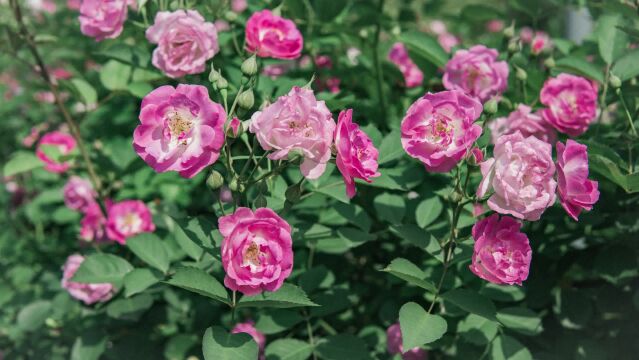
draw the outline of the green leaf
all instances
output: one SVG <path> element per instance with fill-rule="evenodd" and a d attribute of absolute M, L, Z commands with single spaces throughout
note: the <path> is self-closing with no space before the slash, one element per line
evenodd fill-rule
<path fill-rule="evenodd" d="M 154 270 L 149 269 L 145 268 L 139 268 L 133 270 L 125 275 L 124 279 L 125 295 L 127 297 L 134 295 L 143 291 L 153 285 L 157 283 L 162 279 L 162 275 Z"/>
<path fill-rule="evenodd" d="M 72 278 L 72 281 L 82 283 L 114 283 L 118 284 L 122 282 L 126 274 L 134 269 L 129 262 L 122 258 L 111 254 L 98 253 L 91 255 L 86 258 Z"/>
<path fill-rule="evenodd" d="M 311 293 L 319 288 L 326 289 L 330 287 L 335 281 L 335 275 L 329 269 L 322 265 L 308 269 L 300 275 L 298 283 L 301 288 L 307 293 Z"/>
<path fill-rule="evenodd" d="M 443 205 L 441 201 L 438 196 L 434 196 L 424 200 L 420 203 L 416 209 L 415 213 L 416 221 L 419 226 L 423 228 L 431 224 L 441 213 L 443 209 Z"/>
<path fill-rule="evenodd" d="M 599 50 L 601 56 L 608 65 L 612 64 L 623 52 L 627 46 L 627 35 L 617 27 L 623 24 L 621 14 L 603 14 L 597 21 L 597 27 L 596 31 Z"/>
<path fill-rule="evenodd" d="M 106 349 L 106 344 L 107 340 L 106 336 L 95 331 L 90 331 L 88 332 L 83 332 L 74 342 L 71 352 L 71 360 L 98 360 Z"/>
<path fill-rule="evenodd" d="M 285 338 L 287 339 L 279 339 L 269 343 L 265 350 L 266 360 L 305 360 L 313 353 L 313 346 L 306 342 L 295 339 Z"/>
<path fill-rule="evenodd" d="M 258 359 L 258 345 L 249 334 L 244 333 L 232 334 L 218 326 L 214 326 L 207 329 L 203 337 L 202 346 L 203 355 L 205 360 L 253 360 Z"/>
<path fill-rule="evenodd" d="M 379 149 L 379 153 L 378 164 L 381 165 L 397 159 L 403 156 L 405 153 L 401 143 L 401 134 L 399 130 L 394 130 L 385 136 L 381 143 Z"/>
<path fill-rule="evenodd" d="M 620 78 L 621 81 L 625 81 L 635 77 L 639 75 L 639 49 L 636 49 L 620 57 L 615 63 L 611 69 L 612 74 L 613 74 Z"/>
<path fill-rule="evenodd" d="M 320 342 L 317 346 L 316 350 L 322 359 L 329 360 L 352 360 L 369 359 L 370 357 L 366 344 L 362 339 L 350 334 L 337 334 L 329 337 Z"/>
<path fill-rule="evenodd" d="M 496 310 L 495 306 L 491 300 L 474 291 L 466 289 L 454 289 L 440 296 L 444 299 L 453 304 L 466 311 L 483 317 L 492 321 L 497 321 L 496 314 Z"/>
<path fill-rule="evenodd" d="M 445 319 L 438 315 L 434 315 L 427 313 L 419 304 L 410 301 L 402 306 L 399 313 L 399 319 L 404 349 L 411 349 L 415 347 L 419 347 L 425 344 L 431 343 L 441 338 L 447 332 L 447 323 Z"/>
<path fill-rule="evenodd" d="M 411 284 L 432 292 L 436 292 L 436 288 L 432 282 L 425 280 L 426 274 L 413 263 L 403 258 L 396 258 L 383 270 L 397 277 L 406 281 Z"/>
<path fill-rule="evenodd" d="M 532 360 L 532 356 L 529 350 L 514 338 L 506 335 L 501 335 L 493 341 L 491 348 L 491 359 L 498 360 Z"/>
<path fill-rule="evenodd" d="M 621 170 L 617 164 L 612 160 L 599 154 L 594 153 L 592 154 L 589 153 L 589 165 L 592 170 L 618 185 L 628 193 L 634 193 L 639 191 L 639 172 L 628 174 Z"/>
<path fill-rule="evenodd" d="M 613 245 L 615 246 L 607 247 L 598 253 L 595 259 L 594 268 L 596 274 L 615 285 L 621 285 L 636 277 L 638 274 L 638 267 L 636 255 L 632 248 L 620 245 Z"/>
<path fill-rule="evenodd" d="M 12 156 L 5 164 L 3 168 L 3 176 L 8 177 L 35 169 L 40 168 L 44 166 L 43 162 L 38 159 L 33 153 L 25 151 L 16 151 Z"/>
<path fill-rule="evenodd" d="M 573 56 L 569 56 L 556 61 L 556 67 L 553 69 L 553 73 L 567 72 L 587 77 L 597 81 L 600 83 L 604 83 L 604 77 L 603 73 L 599 67 L 587 61 L 582 57 Z"/>
<path fill-rule="evenodd" d="M 40 300 L 31 303 L 22 308 L 18 314 L 16 321 L 18 328 L 24 331 L 35 331 L 43 325 L 46 319 L 50 314 L 52 309 L 52 305 L 50 301 Z"/>
<path fill-rule="evenodd" d="M 230 304 L 227 291 L 216 279 L 204 271 L 193 267 L 183 267 L 177 269 L 175 273 L 166 283 L 183 289 L 197 293 L 227 304 Z"/>
<path fill-rule="evenodd" d="M 139 259 L 165 273 L 168 271 L 170 264 L 169 254 L 164 243 L 157 235 L 150 233 L 143 233 L 127 240 L 126 245 Z"/>
<path fill-rule="evenodd" d="M 118 319 L 124 319 L 137 320 L 139 316 L 151 307 L 153 303 L 153 297 L 148 294 L 141 294 L 128 298 L 121 298 L 110 303 L 106 308 L 106 312 L 110 317 Z"/>
<path fill-rule="evenodd" d="M 401 196 L 387 193 L 383 193 L 374 198 L 374 206 L 380 220 L 384 220 L 388 221 L 393 224 L 399 224 L 404 216 L 406 207 L 404 199 Z"/>
<path fill-rule="evenodd" d="M 258 330 L 268 335 L 282 332 L 291 328 L 304 320 L 298 312 L 284 309 L 273 309 L 260 313 L 260 314 L 255 326 Z"/>
<path fill-rule="evenodd" d="M 425 58 L 430 62 L 438 67 L 444 67 L 449 57 L 448 55 L 434 38 L 424 33 L 415 31 L 408 32 L 405 32 L 400 35 L 400 40 L 411 50 Z"/>
<path fill-rule="evenodd" d="M 175 239 L 178 244 L 186 254 L 194 260 L 198 261 L 201 257 L 203 252 L 203 248 L 194 241 L 192 239 L 187 233 L 183 226 L 188 226 L 187 222 L 183 220 L 179 221 L 174 219 L 174 223 L 173 234 Z"/>
<path fill-rule="evenodd" d="M 145 97 L 147 94 L 153 90 L 153 88 L 150 84 L 143 82 L 133 82 L 127 85 L 127 89 L 130 93 L 136 97 L 141 99 Z"/>
<path fill-rule="evenodd" d="M 264 292 L 260 294 L 252 296 L 243 296 L 237 305 L 238 308 L 243 307 L 262 307 L 285 308 L 304 306 L 316 306 L 318 305 L 311 301 L 303 290 L 295 285 L 284 283 L 281 288 L 274 292 Z"/>
<path fill-rule="evenodd" d="M 500 309 L 497 314 L 497 318 L 503 325 L 520 333 L 527 335 L 538 335 L 543 330 L 540 316 L 534 312 L 526 308 L 520 307 L 507 307 L 509 308 Z"/>
<path fill-rule="evenodd" d="M 476 345 L 486 345 L 494 338 L 497 333 L 499 325 L 495 322 L 474 314 L 469 314 L 466 318 L 459 322 L 457 332 L 466 340 Z"/>
<path fill-rule="evenodd" d="M 188 353 L 191 348 L 199 342 L 197 335 L 191 334 L 178 334 L 173 336 L 172 336 L 166 345 L 164 351 L 164 355 L 167 360 L 183 360 L 188 358 Z"/>
<path fill-rule="evenodd" d="M 128 85 L 132 70 L 131 66 L 114 60 L 111 60 L 101 67 L 99 74 L 99 77 L 104 87 L 109 90 L 127 90 L 127 85 Z"/>
<path fill-rule="evenodd" d="M 69 81 L 73 86 L 78 96 L 80 96 L 84 104 L 96 104 L 98 99 L 97 98 L 97 93 L 93 86 L 83 79 L 79 78 L 74 78 Z"/>

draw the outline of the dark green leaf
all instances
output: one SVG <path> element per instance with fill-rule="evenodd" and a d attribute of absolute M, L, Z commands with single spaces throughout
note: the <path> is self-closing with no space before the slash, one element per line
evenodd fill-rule
<path fill-rule="evenodd" d="M 214 326 L 207 329 L 204 335 L 202 343 L 202 349 L 205 360 L 256 360 L 258 357 L 258 345 L 249 334 L 243 333 L 231 334 L 219 326 Z"/>
<path fill-rule="evenodd" d="M 136 256 L 148 264 L 156 268 L 164 273 L 168 271 L 170 263 L 168 251 L 162 240 L 157 235 L 150 233 L 143 233 L 127 240 L 126 245 Z"/>
<path fill-rule="evenodd" d="M 264 292 L 260 294 L 252 296 L 245 296 L 238 302 L 238 307 L 263 307 L 286 308 L 304 306 L 318 306 L 314 302 L 310 301 L 304 291 L 295 285 L 284 283 L 281 288 L 274 292 Z"/>
<path fill-rule="evenodd" d="M 72 278 L 73 281 L 83 283 L 121 283 L 127 273 L 133 270 L 133 267 L 124 258 L 109 254 L 99 253 L 91 255 L 86 258 Z"/>
<path fill-rule="evenodd" d="M 396 258 L 382 271 L 388 272 L 393 275 L 408 282 L 408 283 L 422 288 L 435 293 L 436 288 L 432 282 L 425 280 L 426 274 L 413 263 L 403 258 Z"/>
<path fill-rule="evenodd" d="M 325 339 L 317 345 L 317 352 L 320 356 L 322 358 L 326 360 L 346 360 L 344 359 L 352 360 L 369 359 L 370 357 L 365 342 L 361 339 L 353 335 L 347 334 L 340 334 L 331 336 Z"/>
<path fill-rule="evenodd" d="M 190 291 L 197 293 L 227 304 L 230 304 L 227 291 L 216 279 L 204 271 L 193 267 L 183 267 L 177 269 L 170 279 L 165 283 Z"/>
<path fill-rule="evenodd" d="M 415 31 L 401 33 L 400 40 L 407 46 L 407 47 L 425 58 L 437 67 L 444 67 L 449 58 L 447 53 L 442 48 L 439 44 L 436 39 L 424 33 Z"/>
<path fill-rule="evenodd" d="M 162 275 L 154 270 L 143 268 L 138 268 L 140 269 L 135 269 L 125 275 L 124 279 L 125 295 L 127 297 L 134 295 L 143 291 L 149 287 L 157 283 L 162 279 Z"/>
<path fill-rule="evenodd" d="M 295 339 L 279 339 L 269 343 L 265 350 L 266 360 L 304 360 L 308 358 L 313 351 L 313 346 L 306 342 Z"/>
<path fill-rule="evenodd" d="M 433 315 L 428 313 L 419 305 L 413 302 L 410 302 L 403 305 L 399 313 L 399 319 L 404 349 L 409 349 L 433 342 L 441 338 L 447 332 L 447 323 L 445 319 L 438 315 Z"/>
<path fill-rule="evenodd" d="M 480 316 L 492 321 L 497 321 L 496 314 L 496 310 L 495 306 L 491 300 L 474 291 L 466 289 L 454 289 L 440 296 L 445 300 L 448 301 L 462 309 Z"/>

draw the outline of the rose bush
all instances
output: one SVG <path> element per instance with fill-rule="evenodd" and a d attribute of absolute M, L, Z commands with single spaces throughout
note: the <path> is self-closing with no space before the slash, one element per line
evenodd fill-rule
<path fill-rule="evenodd" d="M 108 0 L 0 0 L 0 101 L 3 182 L 0 251 L 0 359 L 290 359 L 632 359 L 638 352 L 635 328 L 639 317 L 638 166 L 639 30 L 635 1 L 432 1 Z"/>

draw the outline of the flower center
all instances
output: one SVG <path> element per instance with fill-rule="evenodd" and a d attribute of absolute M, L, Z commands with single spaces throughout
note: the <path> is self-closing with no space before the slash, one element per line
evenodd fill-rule
<path fill-rule="evenodd" d="M 134 213 L 128 213 L 122 217 L 121 220 L 121 226 L 120 226 L 123 232 L 128 233 L 133 233 L 138 231 L 142 221 L 138 215 Z"/>
<path fill-rule="evenodd" d="M 432 120 L 430 124 L 430 130 L 427 136 L 429 142 L 438 143 L 445 145 L 451 144 L 452 139 L 453 127 L 449 118 L 440 114 L 434 114 Z"/>
<path fill-rule="evenodd" d="M 246 263 L 250 263 L 256 266 L 262 265 L 260 260 L 259 257 L 261 254 L 258 245 L 254 242 L 253 241 L 245 251 L 243 258 L 244 262 Z"/>
<path fill-rule="evenodd" d="M 293 119 L 287 123 L 289 131 L 290 131 L 291 135 L 307 137 L 311 137 L 314 135 L 314 131 L 312 127 L 308 123 L 299 121 Z"/>

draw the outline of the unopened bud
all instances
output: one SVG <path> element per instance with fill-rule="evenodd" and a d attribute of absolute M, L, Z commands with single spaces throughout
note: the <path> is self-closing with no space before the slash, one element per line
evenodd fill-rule
<path fill-rule="evenodd" d="M 252 55 L 252 56 L 248 58 L 242 63 L 241 68 L 242 73 L 247 76 L 252 76 L 256 74 L 258 70 L 258 66 L 255 55 Z"/>
<path fill-rule="evenodd" d="M 458 192 L 456 191 L 449 195 L 450 200 L 455 203 L 459 202 L 463 198 L 461 194 Z"/>
<path fill-rule="evenodd" d="M 213 170 L 208 177 L 206 181 L 207 186 L 212 190 L 216 190 L 220 188 L 224 183 L 224 179 L 222 175 L 217 171 Z"/>
<path fill-rule="evenodd" d="M 519 51 L 520 49 L 518 42 L 515 39 L 511 39 L 508 44 L 508 50 L 510 53 L 514 53 Z"/>
<path fill-rule="evenodd" d="M 498 103 L 496 99 L 494 98 L 492 98 L 484 104 L 484 111 L 487 113 L 492 115 L 493 114 L 497 113 L 498 109 Z"/>
<path fill-rule="evenodd" d="M 246 109 L 250 109 L 253 107 L 254 103 L 254 95 L 252 90 L 250 89 L 243 91 L 239 96 L 238 101 L 238 105 L 242 108 Z"/>
<path fill-rule="evenodd" d="M 528 80 L 527 79 L 527 75 L 526 71 L 518 67 L 517 66 L 516 73 L 516 78 L 522 81 Z"/>
<path fill-rule="evenodd" d="M 231 11 L 227 11 L 224 15 L 224 17 L 227 21 L 232 22 L 236 20 L 237 19 L 237 15 L 235 12 Z"/>
<path fill-rule="evenodd" d="M 219 197 L 221 202 L 224 203 L 229 203 L 233 202 L 233 197 L 232 192 L 229 187 L 225 186 L 222 186 L 219 192 Z"/>
<path fill-rule="evenodd" d="M 369 37 L 368 36 L 368 31 L 365 29 L 361 29 L 359 33 L 360 37 L 365 38 Z"/>
<path fill-rule="evenodd" d="M 208 78 L 211 83 L 215 83 L 220 79 L 221 75 L 213 66 L 212 64 L 211 66 L 211 70 Z"/>
<path fill-rule="evenodd" d="M 511 25 L 507 27 L 503 30 L 503 35 L 507 38 L 513 38 L 515 34 L 515 28 L 514 23 L 511 23 Z"/>
<path fill-rule="evenodd" d="M 236 138 L 242 134 L 244 130 L 244 128 L 241 121 L 236 117 L 234 117 L 228 124 L 226 130 L 226 136 L 233 138 Z"/>
<path fill-rule="evenodd" d="M 225 78 L 220 76 L 220 77 L 215 83 L 218 89 L 223 90 L 228 88 L 228 82 Z"/>
<path fill-rule="evenodd" d="M 544 61 L 544 65 L 548 68 L 551 69 L 555 67 L 556 65 L 555 61 L 553 57 L 549 57 Z"/>
<path fill-rule="evenodd" d="M 391 34 L 397 36 L 401 34 L 401 28 L 398 26 L 394 26 L 391 30 Z"/>
<path fill-rule="evenodd" d="M 616 89 L 622 86 L 622 82 L 620 79 L 620 78 L 613 74 L 611 74 L 609 80 L 610 85 L 614 88 Z"/>

